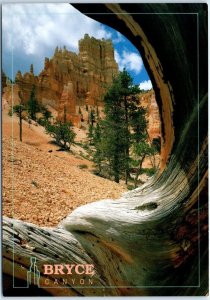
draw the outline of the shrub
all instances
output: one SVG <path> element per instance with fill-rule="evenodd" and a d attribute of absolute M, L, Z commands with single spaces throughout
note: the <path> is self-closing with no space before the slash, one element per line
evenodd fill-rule
<path fill-rule="evenodd" d="M 87 169 L 89 167 L 85 164 L 82 164 L 78 166 L 80 167 L 78 168 L 83 169 Z"/>
<path fill-rule="evenodd" d="M 46 120 L 43 118 L 38 118 L 37 121 L 38 124 L 44 127 L 46 124 Z"/>
<path fill-rule="evenodd" d="M 145 175 L 148 175 L 150 177 L 155 174 L 156 170 L 155 168 L 147 168 L 143 169 L 143 172 L 147 174 Z"/>
<path fill-rule="evenodd" d="M 60 121 L 55 122 L 57 123 L 52 124 L 48 122 L 47 122 L 45 127 L 47 134 L 54 138 L 56 144 L 66 150 L 70 150 L 71 145 L 75 142 L 74 141 L 76 135 L 73 130 L 72 128 L 72 124 L 69 122 L 63 123 Z"/>
<path fill-rule="evenodd" d="M 13 115 L 13 110 L 11 109 L 9 109 L 8 114 L 10 117 Z"/>

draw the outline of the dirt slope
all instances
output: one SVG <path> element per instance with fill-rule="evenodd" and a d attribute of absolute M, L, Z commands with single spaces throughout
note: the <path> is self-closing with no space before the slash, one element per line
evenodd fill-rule
<path fill-rule="evenodd" d="M 12 217 L 44 226 L 53 226 L 57 224 L 73 210 L 78 206 L 101 199 L 112 198 L 116 199 L 126 190 L 125 186 L 117 184 L 113 182 L 99 177 L 92 174 L 87 170 L 81 170 L 78 166 L 85 163 L 90 169 L 93 163 L 65 152 L 56 151 L 57 147 L 49 143 L 50 139 L 44 132 L 42 127 L 33 125 L 29 127 L 25 121 L 23 125 L 23 143 L 19 142 L 18 137 L 18 119 L 14 115 L 12 124 L 12 118 L 8 116 L 7 108 L 3 112 L 3 214 L 7 216 Z M 52 152 L 47 151 L 52 150 Z"/>

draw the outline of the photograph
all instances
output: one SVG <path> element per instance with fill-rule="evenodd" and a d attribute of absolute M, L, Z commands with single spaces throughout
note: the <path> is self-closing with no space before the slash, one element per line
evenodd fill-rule
<path fill-rule="evenodd" d="M 2 295 L 6 297 L 79 296 L 97 297 L 120 296 L 209 296 L 208 177 L 208 3 L 138 2 L 134 3 L 125 2 L 102 3 L 22 2 L 2 3 L 1 100 L 2 190 Z"/>

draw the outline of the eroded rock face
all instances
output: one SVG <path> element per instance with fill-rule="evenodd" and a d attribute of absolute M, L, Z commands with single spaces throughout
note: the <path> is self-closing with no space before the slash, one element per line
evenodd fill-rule
<path fill-rule="evenodd" d="M 146 109 L 146 116 L 148 123 L 148 127 L 147 129 L 150 140 L 152 141 L 154 138 L 161 137 L 161 131 L 160 120 L 159 109 L 156 101 L 155 96 L 154 90 L 150 90 L 150 91 L 140 94 L 140 105 Z"/>
<path fill-rule="evenodd" d="M 66 120 L 73 122 L 73 124 L 79 127 L 81 126 L 81 115 L 77 112 L 80 106 L 82 110 L 84 119 L 87 121 L 85 116 L 85 105 L 92 107 L 98 106 L 102 111 L 103 107 L 103 96 L 107 89 L 111 85 L 113 78 L 118 72 L 118 66 L 114 58 L 114 49 L 111 40 L 98 40 L 85 34 L 84 38 L 79 41 L 79 54 L 69 51 L 65 47 L 62 49 L 56 48 L 52 59 L 45 58 L 44 68 L 37 77 L 34 74 L 33 65 L 30 66 L 30 71 L 24 74 L 18 71 L 16 75 L 16 82 L 13 86 L 13 105 L 20 103 L 19 93 L 21 90 L 22 100 L 25 104 L 28 102 L 33 84 L 36 88 L 36 96 L 38 101 L 43 105 L 49 105 L 53 108 L 58 111 L 58 120 L 64 120 L 64 110 L 66 115 Z M 160 123 L 158 107 L 155 99 L 154 90 L 140 95 L 142 105 L 147 109 L 148 127 L 148 131 L 150 139 L 160 136 Z M 12 105 L 12 91 L 11 84 L 4 87 L 3 97 Z"/>
<path fill-rule="evenodd" d="M 2 70 L 2 92 L 3 90 L 6 86 L 6 82 L 7 80 L 6 75 Z"/>
<path fill-rule="evenodd" d="M 20 103 L 21 101 L 20 97 L 19 96 L 19 92 L 20 90 L 18 85 L 13 85 L 13 92 L 11 92 L 12 90 L 12 85 L 8 83 L 7 82 L 7 86 L 5 86 L 3 90 L 2 101 L 4 103 L 6 103 L 10 105 L 15 105 Z"/>
<path fill-rule="evenodd" d="M 73 87 L 73 82 L 70 81 L 65 85 L 64 86 L 60 101 L 59 107 L 58 110 L 58 119 L 64 122 L 67 120 L 71 121 L 73 124 L 79 127 L 80 125 L 80 117 L 77 113 L 76 115 L 76 99 Z"/>
<path fill-rule="evenodd" d="M 27 102 L 29 99 L 33 84 L 36 88 L 36 95 L 39 102 L 44 105 L 50 105 L 59 112 L 60 119 L 62 116 L 62 108 L 68 97 L 66 93 L 66 88 L 71 82 L 72 95 L 74 95 L 74 101 L 70 104 L 71 108 L 69 108 L 68 118 L 72 118 L 71 114 L 75 114 L 76 105 L 80 106 L 86 104 L 94 106 L 100 104 L 102 100 L 102 96 L 112 81 L 113 75 L 118 74 L 118 66 L 114 58 L 114 50 L 111 40 L 98 40 L 86 34 L 79 42 L 79 54 L 69 51 L 65 47 L 62 49 L 56 48 L 52 59 L 46 58 L 44 68 L 38 76 L 35 76 L 33 70 L 33 64 L 30 68 L 30 71 L 22 75 L 20 71 L 17 71 L 15 89 L 17 90 L 21 90 L 23 97 L 23 102 Z M 7 88 L 7 93 L 9 92 Z"/>

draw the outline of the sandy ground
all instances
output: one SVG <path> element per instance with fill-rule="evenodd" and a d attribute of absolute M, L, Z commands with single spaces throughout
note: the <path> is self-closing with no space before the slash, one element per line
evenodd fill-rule
<path fill-rule="evenodd" d="M 29 145 L 33 146 L 38 149 L 42 150 L 45 152 L 52 151 L 53 155 L 56 156 L 66 158 L 72 166 L 73 165 L 78 166 L 82 164 L 86 164 L 90 169 L 93 167 L 93 163 L 80 157 L 79 159 L 70 153 L 63 151 L 58 151 L 59 147 L 53 144 L 50 136 L 45 133 L 45 129 L 41 126 L 36 124 L 35 122 L 29 125 L 26 121 L 23 120 L 23 143 Z M 8 106 L 4 106 L 2 113 L 2 133 L 3 137 L 9 137 L 15 140 L 19 140 L 19 121 L 16 115 L 13 115 L 11 118 L 8 114 Z M 80 140 L 80 135 L 82 140 L 84 138 L 84 134 L 82 130 L 76 128 L 77 141 Z M 84 150 L 77 146 L 73 146 L 72 149 L 73 152 L 84 152 Z"/>
<path fill-rule="evenodd" d="M 8 116 L 8 107 L 4 103 L 2 128 L 3 140 L 3 214 L 7 216 L 37 224 L 43 226 L 55 226 L 78 206 L 101 199 L 117 199 L 126 189 L 125 184 L 118 184 L 91 174 L 89 171 L 92 167 L 92 162 L 67 152 L 59 151 L 57 146 L 50 143 L 51 139 L 44 131 L 43 127 L 32 124 L 30 128 L 27 122 L 23 121 L 23 142 L 19 142 L 19 130 L 18 119 L 15 115 L 12 117 Z M 85 164 L 89 169 L 80 170 L 79 166 Z M 73 151 L 80 151 L 81 149 L 74 148 Z"/>

